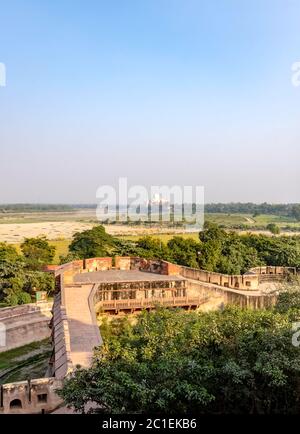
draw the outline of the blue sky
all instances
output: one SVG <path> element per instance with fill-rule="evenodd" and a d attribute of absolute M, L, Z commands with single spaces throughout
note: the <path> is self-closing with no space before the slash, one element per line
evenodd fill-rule
<path fill-rule="evenodd" d="M 6 64 L 8 86 L 0 88 L 0 177 L 1 183 L 0 202 L 94 202 L 98 185 L 115 184 L 119 176 L 128 177 L 129 184 L 156 185 L 201 185 L 205 187 L 206 201 L 300 202 L 299 188 L 300 126 L 300 89 L 291 86 L 291 65 L 300 59 L 300 0 L 211 0 L 142 0 L 81 1 L 57 0 L 11 0 L 0 5 L 0 61 Z"/>

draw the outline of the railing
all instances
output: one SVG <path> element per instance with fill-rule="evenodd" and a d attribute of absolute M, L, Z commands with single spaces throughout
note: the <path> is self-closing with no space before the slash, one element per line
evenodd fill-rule
<path fill-rule="evenodd" d="M 130 309 L 149 308 L 154 307 L 157 305 L 163 306 L 170 307 L 198 306 L 208 301 L 209 297 L 196 297 L 192 298 L 184 297 L 164 298 L 138 299 L 109 300 L 99 302 L 99 306 L 104 310 L 110 310 L 114 309 L 118 310 L 123 309 Z"/>

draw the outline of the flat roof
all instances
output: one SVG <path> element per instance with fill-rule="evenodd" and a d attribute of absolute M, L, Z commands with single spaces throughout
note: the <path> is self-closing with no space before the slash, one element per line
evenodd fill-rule
<path fill-rule="evenodd" d="M 80 273 L 74 276 L 74 283 L 90 283 L 113 282 L 121 282 L 144 281 L 182 281 L 186 279 L 181 276 L 171 275 L 164 275 L 136 270 L 107 270 L 103 271 L 98 271 L 94 272 Z"/>

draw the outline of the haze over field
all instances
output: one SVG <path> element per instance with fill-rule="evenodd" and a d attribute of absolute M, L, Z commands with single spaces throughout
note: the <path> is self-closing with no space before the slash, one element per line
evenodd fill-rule
<path fill-rule="evenodd" d="M 1 183 L 0 202 L 41 202 L 94 203 L 98 185 L 116 184 L 119 176 L 127 176 L 130 184 L 155 185 L 201 185 L 205 187 L 206 201 L 299 202 L 299 142 L 300 90 L 291 85 L 291 65 L 300 59 L 300 1 L 274 0 L 243 2 L 236 0 L 202 2 L 193 0 L 160 0 L 99 2 L 91 0 L 85 8 L 82 2 L 63 1 L 12 0 L 1 5 L 0 37 L 1 41 L 0 59 L 7 67 L 7 86 L 0 89 L 0 177 Z"/>

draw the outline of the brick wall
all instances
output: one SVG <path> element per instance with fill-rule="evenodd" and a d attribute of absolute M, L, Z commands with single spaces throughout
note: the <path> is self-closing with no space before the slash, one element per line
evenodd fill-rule
<path fill-rule="evenodd" d="M 62 386 L 62 382 L 52 377 L 50 378 L 44 378 L 5 384 L 0 387 L 0 414 L 23 414 L 34 413 L 36 414 L 44 412 L 50 412 L 62 404 L 62 399 L 54 392 Z"/>
<path fill-rule="evenodd" d="M 100 258 L 96 258 L 86 259 L 84 264 L 84 268 L 89 272 L 100 271 L 108 270 L 112 268 L 112 258 L 110 257 L 102 257 Z"/>
<path fill-rule="evenodd" d="M 256 274 L 234 275 L 227 275 L 219 273 L 210 272 L 203 270 L 195 269 L 187 267 L 181 267 L 181 272 L 182 276 L 192 279 L 225 287 L 244 290 L 254 290 L 258 289 L 259 285 L 259 276 Z"/>

